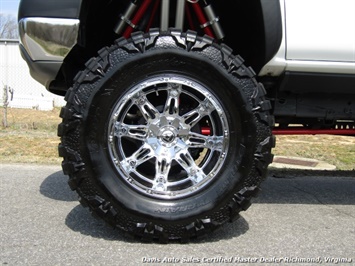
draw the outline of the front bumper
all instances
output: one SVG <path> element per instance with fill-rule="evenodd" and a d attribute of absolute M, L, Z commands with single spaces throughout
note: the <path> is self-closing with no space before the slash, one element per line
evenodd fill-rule
<path fill-rule="evenodd" d="M 36 18 L 24 18 L 19 21 L 20 47 L 22 56 L 27 63 L 30 69 L 31 76 L 36 80 L 42 84 L 48 89 L 51 82 L 55 79 L 64 59 L 68 54 L 77 42 L 79 30 L 79 19 L 68 19 L 46 18 L 34 17 Z"/>

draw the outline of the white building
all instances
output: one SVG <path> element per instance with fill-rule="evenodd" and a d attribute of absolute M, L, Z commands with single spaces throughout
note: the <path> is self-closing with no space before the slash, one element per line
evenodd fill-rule
<path fill-rule="evenodd" d="M 33 79 L 30 75 L 28 66 L 22 58 L 18 47 L 19 43 L 17 40 L 0 40 L 0 106 L 3 106 L 4 102 L 4 86 L 9 90 L 8 96 L 9 100 L 9 107 L 16 108 L 28 108 L 42 110 L 51 110 L 56 106 L 63 106 L 65 103 L 64 98 L 51 93 L 46 90 L 45 87 Z"/>

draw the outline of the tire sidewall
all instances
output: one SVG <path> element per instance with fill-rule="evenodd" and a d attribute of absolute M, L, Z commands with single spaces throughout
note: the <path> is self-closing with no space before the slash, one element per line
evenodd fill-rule
<path fill-rule="evenodd" d="M 141 219 L 145 219 L 162 221 L 167 220 L 180 220 L 188 218 L 192 220 L 217 210 L 228 203 L 236 192 L 242 188 L 243 180 L 251 170 L 254 156 L 256 127 L 253 122 L 255 118 L 252 113 L 250 101 L 244 91 L 253 85 L 246 82 L 242 82 L 228 73 L 219 60 L 208 58 L 203 54 L 174 49 L 165 49 L 161 48 L 135 55 L 123 62 L 114 63 L 109 71 L 100 81 L 95 84 L 95 90 L 87 100 L 83 119 L 82 140 L 83 154 L 94 180 L 102 190 L 103 197 L 110 201 L 118 209 L 123 210 Z M 224 109 L 230 129 L 228 153 L 222 168 L 211 183 L 205 188 L 197 193 L 181 199 L 171 200 L 162 200 L 146 196 L 133 189 L 120 177 L 110 157 L 108 146 L 108 127 L 113 107 L 125 93 L 137 83 L 151 76 L 168 74 L 185 76 L 198 82 L 207 88 L 217 98 Z"/>

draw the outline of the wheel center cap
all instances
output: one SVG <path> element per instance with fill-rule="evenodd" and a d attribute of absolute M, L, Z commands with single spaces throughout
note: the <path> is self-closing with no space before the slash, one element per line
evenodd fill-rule
<path fill-rule="evenodd" d="M 162 131 L 161 136 L 162 141 L 168 144 L 172 143 L 175 139 L 176 137 L 175 133 L 171 130 L 169 129 L 167 129 Z"/>

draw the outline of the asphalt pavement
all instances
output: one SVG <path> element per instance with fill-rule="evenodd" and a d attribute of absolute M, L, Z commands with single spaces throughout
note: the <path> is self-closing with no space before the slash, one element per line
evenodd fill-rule
<path fill-rule="evenodd" d="M 295 172 L 291 175 L 280 172 L 272 173 L 262 187 L 263 191 L 248 210 L 242 213 L 241 218 L 200 239 L 194 240 L 187 244 L 173 243 L 165 245 L 154 243 L 146 244 L 135 240 L 108 226 L 101 221 L 92 217 L 87 210 L 79 205 L 76 194 L 70 190 L 67 184 L 67 177 L 62 174 L 60 167 L 54 166 L 22 165 L 2 165 L 0 167 L 0 265 L 7 265 L 184 265 L 197 265 L 201 264 L 216 265 L 285 265 L 289 264 L 304 265 L 355 265 L 355 176 L 351 173 L 334 172 L 323 176 Z"/>

